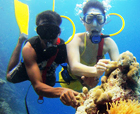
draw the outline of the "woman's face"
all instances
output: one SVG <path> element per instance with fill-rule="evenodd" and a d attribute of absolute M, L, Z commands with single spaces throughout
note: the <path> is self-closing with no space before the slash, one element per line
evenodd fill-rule
<path fill-rule="evenodd" d="M 85 27 L 87 32 L 88 31 L 90 35 L 92 33 L 90 32 L 95 33 L 95 35 L 99 35 L 101 32 L 102 28 L 104 24 L 99 24 L 102 23 L 104 21 L 104 17 L 102 13 L 99 9 L 95 8 L 90 8 L 87 12 L 84 19 L 85 19 L 84 24 Z"/>

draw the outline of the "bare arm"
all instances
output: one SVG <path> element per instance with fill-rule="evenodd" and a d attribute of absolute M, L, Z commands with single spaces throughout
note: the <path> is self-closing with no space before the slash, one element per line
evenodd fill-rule
<path fill-rule="evenodd" d="M 34 88 L 34 89 L 38 95 L 39 95 L 51 98 L 55 98 L 60 97 L 61 101 L 66 105 L 70 105 L 74 107 L 76 102 L 76 100 L 74 96 L 78 94 L 78 93 L 72 90 L 64 88 L 59 87 L 57 88 L 52 87 L 43 83 L 41 73 L 36 61 L 36 54 L 34 50 L 31 46 L 30 43 L 27 43 L 23 49 L 23 56 L 27 73 Z M 73 99 L 74 103 L 72 105 L 71 99 Z"/>
<path fill-rule="evenodd" d="M 109 53 L 111 60 L 116 61 L 118 59 L 119 53 L 118 48 L 115 42 L 110 38 L 106 38 L 105 41 L 105 51 Z M 99 80 L 97 79 L 99 78 L 91 78 L 83 76 L 81 78 L 84 82 L 86 84 L 90 87 L 92 88 L 96 86 Z"/>
<path fill-rule="evenodd" d="M 83 64 L 80 63 L 80 56 L 79 49 L 81 42 L 80 34 L 76 34 L 72 41 L 67 45 L 67 49 L 68 59 L 70 67 L 71 72 L 75 75 L 80 76 L 94 77 L 98 77 L 101 76 L 106 69 L 106 63 L 108 63 L 108 60 L 104 60 L 106 59 L 100 61 L 100 62 L 97 63 L 99 64 L 95 66 L 97 67 L 93 66 L 87 66 Z"/>
<path fill-rule="evenodd" d="M 27 35 L 23 33 L 24 34 L 20 34 L 17 45 L 16 46 L 13 52 L 8 65 L 7 72 L 7 73 L 13 69 L 19 62 L 21 51 L 22 46 L 23 42 L 27 39 Z"/>
<path fill-rule="evenodd" d="M 119 51 L 117 46 L 113 39 L 109 38 L 107 38 L 105 42 L 107 47 L 108 52 L 111 60 L 113 61 L 117 61 L 119 56 Z"/>

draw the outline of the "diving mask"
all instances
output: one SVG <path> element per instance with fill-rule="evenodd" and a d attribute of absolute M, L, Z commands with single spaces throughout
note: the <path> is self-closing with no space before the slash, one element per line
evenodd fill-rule
<path fill-rule="evenodd" d="M 59 33 L 60 33 L 60 29 L 59 26 L 54 23 L 48 23 L 44 22 L 46 23 L 41 23 L 37 28 L 37 33 L 41 38 L 42 39 L 51 40 L 49 39 L 53 40 L 56 39 Z"/>
<path fill-rule="evenodd" d="M 96 23 L 99 23 L 101 25 L 105 23 L 106 19 L 105 14 L 85 14 L 83 20 L 85 23 L 90 24 L 95 20 L 98 22 Z"/>

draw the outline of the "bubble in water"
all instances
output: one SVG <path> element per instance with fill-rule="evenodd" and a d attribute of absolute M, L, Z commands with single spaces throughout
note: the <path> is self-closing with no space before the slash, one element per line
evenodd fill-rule
<path fill-rule="evenodd" d="M 80 4 L 76 4 L 76 9 L 75 7 L 76 15 L 81 15 L 82 13 L 82 9 L 85 3 L 86 3 L 85 0 L 84 1 L 84 2 Z"/>
<path fill-rule="evenodd" d="M 103 0 L 102 2 L 107 12 L 108 10 L 109 12 L 109 10 L 112 6 L 110 4 L 111 0 Z"/>
<path fill-rule="evenodd" d="M 83 3 L 79 4 L 76 4 L 75 11 L 76 12 L 75 15 L 79 15 L 79 17 L 82 13 L 82 9 L 85 4 L 87 0 L 84 0 Z M 110 10 L 109 9 L 113 6 L 110 5 L 111 0 L 103 0 L 102 2 L 105 8 L 106 12 Z M 100 0 L 100 2 L 101 2 L 101 1 Z"/>

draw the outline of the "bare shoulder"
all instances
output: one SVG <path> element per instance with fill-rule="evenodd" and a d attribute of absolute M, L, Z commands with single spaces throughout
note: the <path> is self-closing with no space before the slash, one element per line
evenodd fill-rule
<path fill-rule="evenodd" d="M 29 42 L 27 42 L 23 48 L 22 52 L 23 56 L 24 59 L 28 58 L 32 58 L 36 57 L 36 52 L 35 51 Z"/>
<path fill-rule="evenodd" d="M 77 37 L 82 40 L 84 39 L 85 33 L 86 32 L 82 33 L 78 33 L 74 36 Z"/>
<path fill-rule="evenodd" d="M 82 38 L 84 34 L 85 36 L 85 32 L 81 33 L 74 34 L 77 36 L 81 38 L 81 36 Z"/>
<path fill-rule="evenodd" d="M 75 34 L 75 35 L 71 42 L 67 44 L 67 52 L 69 61 L 76 60 L 78 60 L 79 62 L 80 57 L 79 59 L 80 55 L 79 53 L 79 49 L 81 46 L 82 42 L 82 38 L 84 35 L 84 33 L 79 33 Z M 74 54 L 75 57 L 73 57 Z M 73 63 L 72 61 L 71 63 Z"/>
<path fill-rule="evenodd" d="M 25 53 L 29 51 L 32 51 L 33 49 L 30 43 L 28 41 L 23 48 L 22 52 Z"/>
<path fill-rule="evenodd" d="M 111 38 L 109 37 L 107 38 L 105 38 L 104 41 L 106 43 L 111 43 L 115 41 Z"/>
<path fill-rule="evenodd" d="M 109 38 L 105 38 L 104 41 L 104 49 L 105 53 L 109 51 L 111 49 L 117 49 L 117 46 L 115 42 L 112 38 L 108 37 Z"/>
<path fill-rule="evenodd" d="M 107 38 L 105 38 L 104 41 L 104 45 L 108 47 L 109 45 L 109 47 L 117 44 L 115 42 L 112 38 L 109 37 Z"/>
<path fill-rule="evenodd" d="M 70 46 L 76 45 L 80 45 L 84 38 L 84 34 L 86 33 L 78 33 L 76 34 L 75 34 L 74 38 L 72 40 L 68 45 L 68 46 L 72 45 Z"/>

